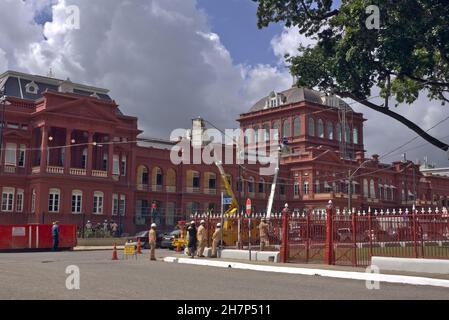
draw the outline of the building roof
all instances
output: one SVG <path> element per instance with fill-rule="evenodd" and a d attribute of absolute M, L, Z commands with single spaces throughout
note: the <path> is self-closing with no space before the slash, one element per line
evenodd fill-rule
<path fill-rule="evenodd" d="M 341 99 L 335 96 L 328 96 L 323 93 L 308 88 L 302 87 L 293 87 L 285 91 L 277 92 L 272 91 L 269 95 L 262 98 L 251 108 L 249 112 L 253 112 L 273 107 L 271 104 L 271 99 L 277 98 L 277 103 L 273 106 L 278 107 L 284 105 L 301 102 L 305 101 L 337 108 L 341 108 L 345 107 L 351 109 L 348 104 Z"/>
<path fill-rule="evenodd" d="M 96 96 L 98 99 L 111 101 L 112 99 L 108 94 L 109 90 L 101 88 L 71 82 L 70 79 L 64 80 L 36 75 L 29 74 L 13 71 L 7 71 L 0 75 L 0 89 L 4 88 L 6 96 L 35 101 L 41 98 L 46 90 L 60 92 L 70 92 L 76 94 L 87 96 Z"/>

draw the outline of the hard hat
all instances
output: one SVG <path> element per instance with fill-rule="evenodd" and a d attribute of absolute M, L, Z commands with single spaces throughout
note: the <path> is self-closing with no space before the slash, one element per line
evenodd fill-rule
<path fill-rule="evenodd" d="M 156 226 L 155 222 L 154 224 L 153 222 L 151 225 L 152 228 L 155 228 Z"/>
<path fill-rule="evenodd" d="M 216 227 L 217 225 L 217 227 L 221 227 L 221 223 L 217 223 Z"/>
<path fill-rule="evenodd" d="M 190 223 L 191 224 L 195 224 L 195 221 L 192 220 Z"/>
<path fill-rule="evenodd" d="M 287 208 L 288 207 L 288 203 L 285 203 L 285 207 Z"/>
<path fill-rule="evenodd" d="M 88 220 L 87 223 L 90 223 L 90 220 Z"/>
<path fill-rule="evenodd" d="M 205 220 L 201 220 L 200 223 L 201 224 L 205 224 Z"/>

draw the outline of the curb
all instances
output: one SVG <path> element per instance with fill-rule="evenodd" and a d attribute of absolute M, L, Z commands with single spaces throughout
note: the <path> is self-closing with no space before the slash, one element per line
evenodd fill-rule
<path fill-rule="evenodd" d="M 171 257 L 164 257 L 163 262 L 185 264 L 216 267 L 267 272 L 316 276 L 318 276 L 355 280 L 383 282 L 390 283 L 416 285 L 423 285 L 449 288 L 449 280 L 421 277 L 382 274 L 376 273 L 368 273 L 330 270 L 287 267 L 269 266 L 240 263 L 220 261 L 200 260 Z"/>

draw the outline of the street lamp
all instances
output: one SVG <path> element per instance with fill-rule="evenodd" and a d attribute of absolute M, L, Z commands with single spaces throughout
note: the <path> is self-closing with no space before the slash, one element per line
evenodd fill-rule
<path fill-rule="evenodd" d="M 349 168 L 348 173 L 348 208 L 349 212 L 352 212 L 352 178 L 358 170 L 364 166 L 367 163 L 372 161 L 372 159 L 368 159 L 361 163 L 357 169 L 353 172 L 351 174 L 351 170 Z"/>

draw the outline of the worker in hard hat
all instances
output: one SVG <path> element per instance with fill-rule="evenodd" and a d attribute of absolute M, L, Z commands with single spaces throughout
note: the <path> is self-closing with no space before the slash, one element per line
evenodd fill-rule
<path fill-rule="evenodd" d="M 197 256 L 200 257 L 204 257 L 203 253 L 207 243 L 207 234 L 205 226 L 205 221 L 203 220 L 200 221 L 200 225 L 198 228 L 197 232 L 198 248 L 198 252 Z"/>
<path fill-rule="evenodd" d="M 195 254 L 197 246 L 197 229 L 195 223 L 196 222 L 192 220 L 187 230 L 189 237 L 188 246 L 189 250 L 189 254 L 193 259 Z"/>
<path fill-rule="evenodd" d="M 265 247 L 269 245 L 269 239 L 268 232 L 269 226 L 267 222 L 266 218 L 262 218 L 260 223 L 258 227 L 259 228 L 260 246 L 260 251 L 264 251 Z"/>
<path fill-rule="evenodd" d="M 222 236 L 222 232 L 221 223 L 217 223 L 216 228 L 212 236 L 212 253 L 211 257 L 214 258 L 218 257 L 217 256 L 217 249 L 220 242 Z"/>
<path fill-rule="evenodd" d="M 157 238 L 156 229 L 156 224 L 154 223 L 151 224 L 151 228 L 149 231 L 149 235 L 150 253 L 150 259 L 152 260 L 156 260 L 155 254 L 156 242 Z"/>

